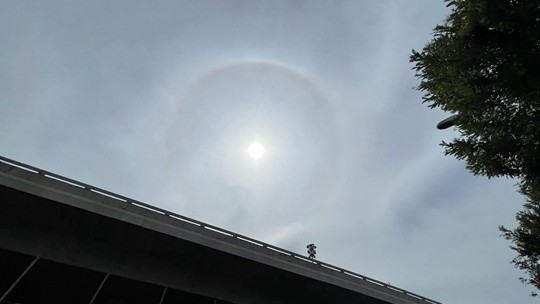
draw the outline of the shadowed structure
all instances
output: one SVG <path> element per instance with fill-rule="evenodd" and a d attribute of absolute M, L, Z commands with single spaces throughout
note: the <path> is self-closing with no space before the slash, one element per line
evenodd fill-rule
<path fill-rule="evenodd" d="M 361 275 L 210 225 L 45 171 L 1 157 L 0 162 L 0 194 L 2 211 L 0 219 L 0 303 L 157 303 L 369 303 L 439 303 L 434 301 Z"/>

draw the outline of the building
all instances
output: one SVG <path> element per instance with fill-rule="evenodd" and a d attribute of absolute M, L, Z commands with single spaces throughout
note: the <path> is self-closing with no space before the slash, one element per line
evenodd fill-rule
<path fill-rule="evenodd" d="M 440 303 L 421 296 L 341 268 L 283 249 L 98 188 L 2 157 L 0 158 L 0 304 L 69 303 L 157 303 L 236 303 L 361 303 L 372 304 L 395 303 Z"/>

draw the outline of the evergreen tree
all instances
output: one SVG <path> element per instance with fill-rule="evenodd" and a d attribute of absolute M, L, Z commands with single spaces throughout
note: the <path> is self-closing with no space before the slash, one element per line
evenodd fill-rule
<path fill-rule="evenodd" d="M 509 177 L 519 179 L 519 189 L 526 199 L 525 208 L 516 215 L 518 226 L 513 231 L 500 226 L 503 236 L 512 242 L 517 255 L 513 262 L 515 266 L 525 271 L 528 277 L 521 280 L 540 290 L 540 0 L 444 0 L 452 11 L 443 24 L 435 26 L 433 38 L 420 52 L 413 50 L 410 58 L 420 82 L 418 89 L 424 93 L 423 100 L 430 108 L 438 108 L 457 115 L 455 122 L 460 136 L 451 141 L 442 143 L 446 153 L 466 162 L 467 167 L 473 174 L 491 177 Z"/>

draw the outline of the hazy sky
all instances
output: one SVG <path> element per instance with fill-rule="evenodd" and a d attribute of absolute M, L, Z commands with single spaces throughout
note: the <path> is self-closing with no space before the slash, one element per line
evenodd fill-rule
<path fill-rule="evenodd" d="M 306 255 L 306 244 L 317 244 L 317 259 L 357 272 L 445 303 L 533 303 L 529 288 L 517 281 L 522 274 L 509 263 L 514 255 L 507 241 L 499 237 L 498 225 L 515 226 L 514 216 L 525 200 L 516 193 L 515 181 L 470 176 L 463 163 L 445 155 L 438 143 L 458 135 L 455 130 L 436 131 L 435 124 L 449 114 L 424 107 L 408 57 L 412 49 L 420 49 L 430 39 L 433 27 L 449 13 L 442 0 L 275 1 L 32 1 L 0 0 L 0 154 L 72 178 Z M 246 151 L 254 141 L 266 148 L 263 157 L 255 161 Z"/>

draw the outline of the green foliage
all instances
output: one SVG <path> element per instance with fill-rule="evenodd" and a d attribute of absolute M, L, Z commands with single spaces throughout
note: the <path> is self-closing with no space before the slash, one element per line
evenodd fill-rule
<path fill-rule="evenodd" d="M 418 89 L 424 93 L 423 100 L 430 108 L 438 108 L 458 115 L 456 123 L 460 136 L 452 141 L 442 143 L 446 153 L 466 162 L 467 168 L 474 174 L 490 177 L 510 177 L 519 179 L 520 192 L 528 198 L 524 208 L 516 217 L 519 225 L 514 231 L 501 227 L 503 236 L 514 243 L 513 249 L 519 254 L 513 262 L 515 266 L 526 271 L 530 278 L 523 280 L 540 290 L 540 74 L 540 0 L 445 0 L 452 11 L 443 24 L 435 26 L 433 39 L 419 52 L 413 50 L 410 58 L 420 82 Z"/>
<path fill-rule="evenodd" d="M 511 241 L 515 244 L 511 248 L 518 252 L 518 256 L 512 261 L 516 267 L 526 271 L 529 277 L 520 279 L 525 283 L 535 286 L 540 289 L 540 234 L 540 194 L 536 186 L 536 192 L 532 193 L 533 189 L 528 189 L 532 192 L 527 193 L 522 189 L 522 193 L 528 197 L 528 200 L 523 211 L 518 212 L 516 217 L 520 225 L 515 230 L 509 230 L 501 226 L 500 229 L 506 239 Z M 539 294 L 533 292 L 534 297 Z"/>

